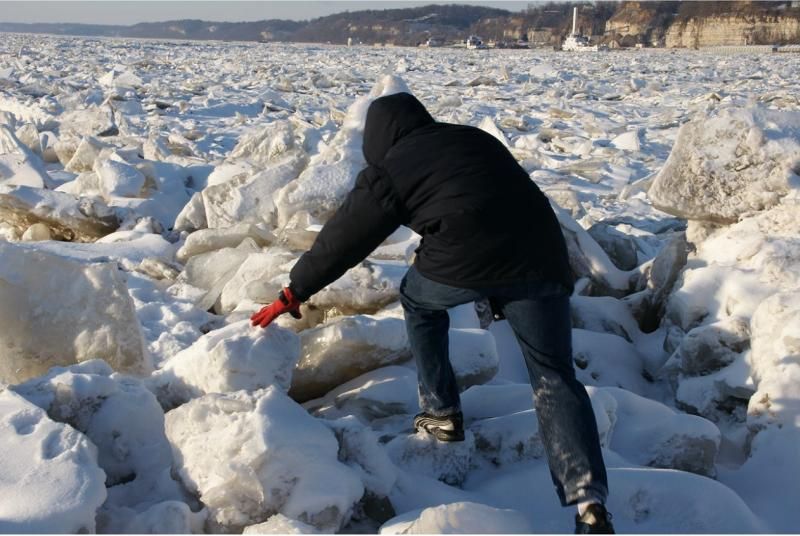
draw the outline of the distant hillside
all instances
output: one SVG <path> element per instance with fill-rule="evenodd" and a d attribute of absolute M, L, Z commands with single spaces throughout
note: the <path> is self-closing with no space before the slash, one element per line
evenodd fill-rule
<path fill-rule="evenodd" d="M 46 23 L 34 24 L 6 23 L 0 22 L 0 32 L 41 33 L 65 35 L 148 38 L 170 38 L 200 40 L 234 40 L 251 41 L 268 40 L 272 41 L 291 40 L 293 35 L 304 23 L 285 20 L 271 20 L 235 23 L 223 22 L 212 22 L 197 20 L 180 20 L 163 22 L 143 23 L 130 26 L 73 24 L 67 23 Z"/>
<path fill-rule="evenodd" d="M 433 37 L 447 44 L 462 41 L 470 34 L 479 35 L 485 40 L 501 43 L 527 42 L 534 46 L 556 46 L 571 32 L 573 8 L 578 7 L 578 30 L 596 41 L 625 47 L 641 43 L 650 46 L 689 47 L 728 44 L 773 44 L 800 43 L 800 0 L 782 1 L 637 1 L 555 2 L 530 4 L 525 11 L 515 12 L 485 7 L 458 5 L 430 5 L 404 9 L 376 9 L 346 12 L 305 21 L 271 20 L 233 23 L 184 20 L 120 26 L 73 24 L 27 24 L 0 22 L 0 32 L 43 33 L 66 35 L 173 39 L 308 42 L 343 44 L 349 42 L 372 44 L 418 45 Z"/>

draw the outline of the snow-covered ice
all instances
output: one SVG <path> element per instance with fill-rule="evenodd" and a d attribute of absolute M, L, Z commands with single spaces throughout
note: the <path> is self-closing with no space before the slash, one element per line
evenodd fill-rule
<path fill-rule="evenodd" d="M 414 413 L 419 412 L 416 377 L 399 302 L 399 286 L 421 237 L 402 227 L 364 261 L 302 306 L 303 320 L 282 317 L 266 331 L 250 327 L 247 317 L 277 296 L 294 264 L 351 188 L 364 161 L 361 149 L 366 108 L 377 96 L 409 90 L 441 121 L 474 125 L 500 139 L 550 198 L 565 234 L 576 282 L 572 303 L 574 357 L 578 378 L 588 386 L 610 475 L 609 507 L 620 533 L 796 532 L 800 436 L 800 131 L 797 58 L 789 54 L 718 55 L 708 52 L 647 50 L 577 55 L 541 50 L 480 51 L 354 46 L 93 39 L 5 34 L 0 43 L 0 433 L 0 531 L 140 533 L 234 531 L 249 533 L 378 532 L 572 532 L 572 511 L 560 509 L 546 465 L 527 370 L 513 333 L 504 320 L 488 326 L 471 303 L 451 310 L 450 353 L 461 388 L 467 441 L 444 445 L 411 430 Z"/>

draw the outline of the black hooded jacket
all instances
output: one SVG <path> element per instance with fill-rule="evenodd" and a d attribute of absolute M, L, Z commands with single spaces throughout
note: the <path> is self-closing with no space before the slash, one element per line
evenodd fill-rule
<path fill-rule="evenodd" d="M 573 283 L 564 240 L 558 221 L 547 199 L 504 146 L 492 136 L 478 128 L 436 122 L 415 97 L 404 92 L 376 99 L 368 109 L 362 149 L 368 165 L 358 176 L 354 188 L 334 215 L 325 225 L 310 250 L 301 257 L 291 271 L 291 289 L 303 302 L 366 257 L 401 225 L 406 225 L 423 237 L 414 262 L 420 273 L 435 281 L 460 288 L 481 288 L 530 280 L 558 281 L 570 290 Z"/>

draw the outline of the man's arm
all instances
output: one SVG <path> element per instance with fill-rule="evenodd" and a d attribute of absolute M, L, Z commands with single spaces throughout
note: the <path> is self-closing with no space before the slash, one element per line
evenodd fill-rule
<path fill-rule="evenodd" d="M 402 224 L 402 216 L 395 199 L 385 199 L 386 196 L 374 191 L 371 185 L 386 180 L 378 175 L 378 171 L 372 167 L 368 167 L 359 174 L 354 188 L 330 220 L 326 223 L 309 251 L 303 254 L 291 271 L 290 276 L 291 283 L 290 288 L 298 300 L 305 301 L 324 287 L 338 279 L 349 269 L 364 259 L 392 233 Z"/>

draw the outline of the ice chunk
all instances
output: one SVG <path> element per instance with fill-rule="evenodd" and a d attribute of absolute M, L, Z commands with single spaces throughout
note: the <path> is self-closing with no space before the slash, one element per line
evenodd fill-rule
<path fill-rule="evenodd" d="M 493 508 L 484 504 L 469 502 L 456 502 L 428 508 L 421 511 L 412 511 L 389 521 L 381 527 L 380 534 L 457 534 L 461 533 L 482 534 L 530 534 L 533 530 L 528 520 L 519 512 L 514 510 Z"/>
<path fill-rule="evenodd" d="M 641 270 L 644 283 L 640 280 L 636 288 L 644 286 L 643 290 L 625 297 L 623 300 L 630 309 L 642 330 L 646 332 L 652 332 L 658 327 L 664 314 L 666 301 L 673 289 L 687 261 L 688 253 L 688 246 L 684 234 L 678 234 L 670 239 L 662 248 L 653 260 L 642 266 Z"/>
<path fill-rule="evenodd" d="M 338 318 L 330 323 L 301 333 L 302 355 L 292 380 L 291 395 L 295 400 L 304 401 L 319 397 L 336 387 L 368 371 L 403 361 L 410 357 L 404 320 L 393 318 L 381 318 L 365 315 L 349 316 Z"/>
<path fill-rule="evenodd" d="M 399 287 L 407 268 L 396 263 L 365 260 L 349 270 L 335 282 L 324 288 L 310 299 L 309 303 L 320 309 L 327 310 L 334 309 L 342 314 L 375 313 L 387 305 L 399 299 Z"/>
<path fill-rule="evenodd" d="M 290 387 L 292 371 L 300 356 L 300 340 L 293 332 L 272 325 L 265 329 L 251 327 L 249 320 L 234 323 L 204 335 L 192 345 L 169 359 L 149 380 L 152 388 L 164 408 L 172 408 L 204 394 L 213 393 L 226 393 L 241 390 L 253 391 L 273 385 L 286 393 Z"/>
<path fill-rule="evenodd" d="M 749 360 L 757 389 L 750 401 L 748 409 L 748 425 L 757 430 L 764 426 L 791 427 L 797 429 L 800 422 L 800 409 L 797 403 L 800 398 L 800 303 L 800 289 L 777 293 L 766 300 L 758 307 L 752 319 L 752 350 Z"/>
<path fill-rule="evenodd" d="M 44 376 L 13 387 L 20 395 L 46 410 L 50 418 L 65 423 L 86 434 L 99 449 L 98 463 L 105 472 L 109 495 L 103 508 L 106 512 L 121 508 L 146 508 L 156 502 L 182 499 L 182 491 L 176 482 L 170 478 L 172 454 L 164 432 L 164 415 L 157 401 L 140 380 L 115 373 L 107 364 L 98 359 L 65 368 L 55 367 Z"/>
<path fill-rule="evenodd" d="M 310 525 L 287 517 L 282 514 L 277 514 L 272 516 L 265 522 L 245 527 L 242 534 L 248 535 L 249 534 L 319 534 L 318 530 Z"/>
<path fill-rule="evenodd" d="M 339 442 L 339 460 L 353 469 L 360 477 L 367 492 L 379 497 L 387 497 L 396 482 L 398 471 L 390 459 L 386 451 L 378 442 L 378 436 L 369 428 L 361 424 L 357 418 L 351 416 L 332 421 L 328 420 L 322 421 L 333 430 Z"/>
<path fill-rule="evenodd" d="M 622 387 L 640 395 L 645 396 L 652 394 L 652 388 L 644 376 L 644 359 L 638 349 L 623 338 L 611 334 L 590 332 L 582 329 L 573 329 L 573 352 L 577 376 L 580 381 L 586 385 Z"/>
<path fill-rule="evenodd" d="M 438 479 L 447 484 L 454 486 L 459 486 L 464 482 L 471 466 L 476 447 L 475 436 L 469 431 L 465 431 L 465 440 L 460 442 L 441 442 L 431 435 L 424 432 L 408 435 L 399 435 L 386 446 L 389 455 L 396 465 L 405 471 L 419 474 Z"/>
<path fill-rule="evenodd" d="M 259 303 L 270 303 L 275 300 L 283 287 L 287 282 L 287 275 L 292 262 L 296 259 L 296 255 L 280 248 L 271 248 L 265 252 L 250 253 L 223 287 L 220 295 L 219 312 L 227 314 L 234 310 L 240 303 L 248 301 Z"/>
<path fill-rule="evenodd" d="M 209 526 L 214 530 L 236 531 L 264 521 L 278 513 L 328 532 L 337 531 L 348 521 L 353 505 L 363 496 L 364 489 L 358 474 L 337 460 L 339 446 L 332 431 L 321 422 L 310 416 L 276 387 L 253 393 L 211 394 L 192 401 L 168 413 L 166 417 L 166 431 L 175 453 L 176 470 L 186 485 L 210 510 Z"/>
<path fill-rule="evenodd" d="M 68 241 L 91 242 L 118 229 L 120 223 L 116 214 L 110 208 L 100 201 L 86 198 L 79 199 L 68 194 L 23 186 L 0 186 L 0 220 L 13 226 L 22 234 L 27 228 L 36 223 L 44 223 L 50 230 L 53 238 Z"/>
<path fill-rule="evenodd" d="M 186 503 L 178 501 L 163 501 L 155 504 L 140 512 L 127 508 L 101 514 L 98 520 L 98 528 L 104 533 L 133 534 L 199 534 L 203 533 L 205 519 L 207 515 L 207 511 L 193 512 Z"/>
<path fill-rule="evenodd" d="M 199 300 L 198 307 L 204 310 L 210 309 L 218 299 L 225 285 L 237 271 L 242 263 L 247 259 L 249 254 L 259 249 L 252 240 L 246 239 L 236 248 L 225 248 L 193 256 L 187 263 L 170 292 L 180 294 L 181 287 L 188 286 L 205 290 L 204 296 Z"/>
<path fill-rule="evenodd" d="M 587 231 L 591 236 L 603 249 L 609 256 L 615 266 L 622 270 L 633 270 L 638 264 L 638 257 L 636 248 L 633 238 L 621 232 L 611 225 L 601 222 L 592 225 Z"/>
<path fill-rule="evenodd" d="M 355 415 L 364 422 L 399 415 L 413 414 L 419 411 L 417 389 L 417 376 L 415 370 L 402 366 L 387 366 L 366 373 L 345 383 L 326 394 L 323 398 L 308 402 L 305 406 L 315 414 L 330 418 L 329 415 Z"/>
<path fill-rule="evenodd" d="M 104 148 L 109 146 L 92 137 L 88 136 L 83 138 L 69 161 L 65 165 L 65 170 L 77 173 L 93 170 L 95 161 L 100 155 Z"/>
<path fill-rule="evenodd" d="M 588 277 L 597 289 L 593 289 L 596 294 L 620 297 L 628 293 L 633 283 L 631 273 L 618 269 L 596 241 L 570 216 L 562 209 L 554 207 L 558 219 L 567 244 L 570 265 L 574 274 L 578 277 Z"/>
<path fill-rule="evenodd" d="M 0 530 L 4 533 L 94 533 L 96 511 L 106 498 L 105 473 L 97 466 L 97 449 L 85 436 L 69 426 L 51 421 L 43 411 L 12 391 L 2 390 L 0 396 L 0 444 L 3 454 L 0 458 L 0 474 L 4 475 L 0 483 Z"/>
<path fill-rule="evenodd" d="M 108 72 L 97 80 L 102 85 L 115 88 L 136 88 L 141 87 L 144 83 L 142 79 L 134 73 L 129 70 L 118 70 L 115 68 Z"/>
<path fill-rule="evenodd" d="M 295 151 L 274 162 L 270 162 L 268 168 L 256 173 L 246 173 L 225 182 L 207 187 L 202 193 L 208 227 L 225 227 L 238 223 L 251 222 L 249 223 L 273 222 L 275 207 L 274 198 L 281 189 L 297 177 L 306 162 L 305 155 Z"/>
<path fill-rule="evenodd" d="M 681 373 L 688 376 L 702 376 L 721 369 L 735 361 L 738 355 L 747 350 L 750 345 L 750 331 L 748 322 L 740 318 L 733 317 L 723 319 L 713 324 L 699 326 L 691 330 L 682 340 L 675 354 L 671 359 L 679 359 L 679 368 Z"/>
<path fill-rule="evenodd" d="M 792 168 L 800 158 L 800 112 L 754 108 L 740 109 L 726 108 L 713 115 L 698 117 L 681 127 L 669 158 L 650 186 L 648 196 L 656 207 L 668 213 L 687 218 L 722 223 L 734 223 L 743 216 L 775 206 L 791 189 Z"/>
<path fill-rule="evenodd" d="M 40 158 L 16 136 L 12 130 L 0 124 L 0 184 L 10 185 L 19 185 L 37 188 L 43 188 L 53 182 Z"/>
<path fill-rule="evenodd" d="M 532 409 L 503 416 L 474 421 L 469 427 L 475 438 L 475 445 L 477 453 L 486 458 L 492 465 L 499 466 L 544 457 L 544 447 L 539 433 L 537 415 Z"/>
<path fill-rule="evenodd" d="M 196 255 L 224 248 L 235 248 L 246 238 L 252 238 L 258 245 L 263 247 L 271 244 L 274 240 L 274 236 L 262 225 L 243 223 L 224 228 L 202 229 L 189 235 L 183 245 L 176 253 L 176 259 L 184 264 L 190 258 Z"/>
<path fill-rule="evenodd" d="M 607 333 L 619 336 L 632 343 L 638 342 L 643 336 L 637 322 L 624 302 L 610 297 L 573 296 L 570 300 L 572 323 L 573 327 L 602 333 Z"/>
<path fill-rule="evenodd" d="M 477 127 L 488 133 L 497 139 L 507 148 L 510 148 L 509 143 L 505 135 L 490 117 L 485 116 Z"/>
<path fill-rule="evenodd" d="M 193 232 L 207 227 L 207 219 L 202 192 L 195 192 L 189 201 L 177 216 L 173 225 L 173 229 L 180 232 L 182 231 Z"/>
<path fill-rule="evenodd" d="M 30 241 L 30 242 L 51 240 L 52 236 L 48 227 L 42 223 L 35 223 L 29 227 L 23 234 L 21 238 L 22 241 Z"/>
<path fill-rule="evenodd" d="M 141 197 L 141 193 L 145 183 L 145 176 L 136 168 L 124 162 L 109 158 L 98 161 L 93 167 L 100 180 L 100 185 L 106 197 L 116 196 L 123 197 Z"/>
<path fill-rule="evenodd" d="M 149 368 L 135 311 L 124 280 L 117 267 L 110 263 L 87 264 L 0 241 L 0 337 L 5 347 L 0 376 L 4 381 L 18 382 L 40 374 L 51 366 L 69 364 L 101 357 L 118 370 L 142 373 Z"/>
<path fill-rule="evenodd" d="M 488 382 L 496 375 L 499 369 L 499 359 L 494 337 L 489 331 L 480 329 L 449 329 L 449 356 L 460 390 L 464 390 L 472 386 Z"/>
<path fill-rule="evenodd" d="M 619 149 L 626 151 L 639 152 L 641 148 L 640 132 L 637 130 L 632 130 L 617 136 L 611 140 L 611 145 Z"/>
<path fill-rule="evenodd" d="M 616 420 L 610 440 L 610 448 L 632 462 L 637 464 L 662 468 L 672 468 L 713 477 L 716 473 L 715 462 L 721 438 L 720 432 L 716 425 L 701 417 L 679 413 L 657 402 L 618 388 L 601 388 L 605 392 L 614 397 L 617 401 Z"/>

